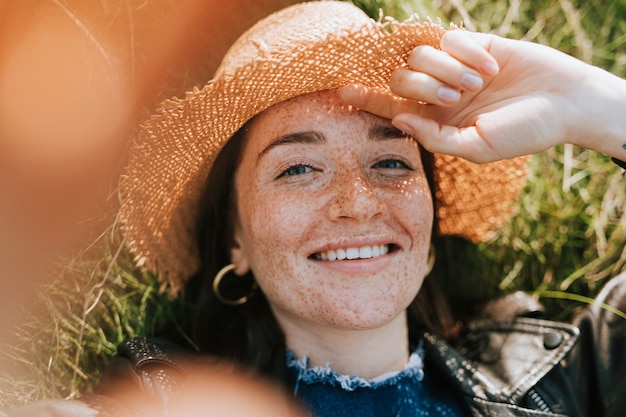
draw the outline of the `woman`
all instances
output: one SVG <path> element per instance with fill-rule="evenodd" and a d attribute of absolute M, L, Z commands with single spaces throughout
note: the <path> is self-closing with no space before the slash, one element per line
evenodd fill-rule
<path fill-rule="evenodd" d="M 616 110 L 626 99 L 624 82 L 549 49 L 455 30 L 448 32 L 431 23 L 375 23 L 347 2 L 316 2 L 290 7 L 258 23 L 231 48 L 212 82 L 181 99 L 168 101 L 143 127 L 122 184 L 122 219 L 125 235 L 140 264 L 157 273 L 174 294 L 184 289 L 197 307 L 190 336 L 206 357 L 228 359 L 276 380 L 297 398 L 310 415 L 436 415 L 465 416 L 618 415 L 623 407 L 624 369 L 620 368 L 626 325 L 599 304 L 606 303 L 621 308 L 626 303 L 625 277 L 616 278 L 576 327 L 524 317 L 537 312 L 516 301 L 510 312 L 478 322 L 459 332 L 428 275 L 432 234 L 455 234 L 480 242 L 510 216 L 510 204 L 523 185 L 525 158 L 478 166 L 440 151 L 483 163 L 525 155 L 567 140 L 626 160 L 624 123 Z M 117 371 L 127 366 L 166 411 L 176 413 L 172 401 L 189 372 L 188 355 L 159 340 L 133 339 L 121 345 Z M 598 117 L 597 103 L 606 103 L 601 126 L 588 127 L 588 120 Z M 545 74 L 545 70 L 564 62 L 562 73 Z M 594 142 L 589 132 L 605 134 L 601 143 Z"/>
<path fill-rule="evenodd" d="M 418 142 L 430 150 L 452 153 L 481 162 L 518 156 L 568 140 L 624 158 L 623 136 L 604 137 L 602 144 L 589 143 L 589 126 L 570 126 L 557 117 L 542 117 L 563 102 L 589 112 L 569 89 L 597 71 L 551 50 L 458 31 L 447 33 L 431 23 L 376 24 L 347 3 L 323 2 L 293 6 L 258 23 L 231 48 L 213 82 L 182 99 L 164 104 L 162 113 L 146 124 L 123 185 L 123 220 L 127 238 L 143 264 L 161 274 L 174 292 L 182 287 L 186 277 L 200 271 L 190 284 L 199 310 L 193 336 L 201 350 L 252 367 L 278 380 L 297 396 L 314 415 L 412 415 L 418 410 L 424 413 L 523 415 L 529 409 L 575 415 L 599 410 L 594 401 L 610 397 L 584 395 L 568 385 L 602 373 L 601 367 L 563 368 L 557 365 L 575 346 L 578 330 L 566 325 L 501 317 L 505 322 L 482 324 L 450 348 L 439 338 L 449 338 L 456 330 L 430 285 L 420 291 L 428 266 L 431 231 L 482 240 L 508 217 L 510 203 L 523 184 L 523 158 L 480 166 L 420 150 Z M 568 64 L 550 79 L 570 80 L 562 90 L 544 88 L 545 63 L 535 76 L 519 63 L 528 59 Z M 136 339 L 120 349 L 133 360 L 141 360 Z M 608 79 L 624 90 L 623 83 L 602 74 L 601 82 Z M 579 350 L 570 363 L 589 354 Z M 534 312 L 521 309 L 511 316 Z M 398 96 L 387 94 L 387 84 Z"/>

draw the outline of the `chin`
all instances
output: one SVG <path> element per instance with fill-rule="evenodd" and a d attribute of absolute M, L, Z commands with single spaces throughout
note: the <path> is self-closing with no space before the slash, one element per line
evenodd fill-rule
<path fill-rule="evenodd" d="M 336 304 L 327 316 L 323 317 L 319 320 L 325 322 L 333 327 L 348 330 L 369 330 L 383 327 L 391 322 L 406 311 L 406 305 L 398 304 L 394 307 L 388 304 L 384 304 L 379 300 L 377 304 L 369 305 L 363 304 L 355 308 L 338 308 Z"/>

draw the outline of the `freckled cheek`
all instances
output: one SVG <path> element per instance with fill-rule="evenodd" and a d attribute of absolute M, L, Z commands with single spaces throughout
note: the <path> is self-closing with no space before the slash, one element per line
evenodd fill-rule
<path fill-rule="evenodd" d="M 285 253 L 288 249 L 292 252 L 299 247 L 299 243 L 303 240 L 303 235 L 309 224 L 312 216 L 310 204 L 306 204 L 305 200 L 302 196 L 273 192 L 260 192 L 251 188 L 244 204 L 240 204 L 242 225 L 248 235 L 250 242 L 254 242 L 256 250 L 265 254 L 278 252 Z"/>
<path fill-rule="evenodd" d="M 415 272 L 419 270 L 425 271 L 430 244 L 434 215 L 434 211 L 430 189 L 426 186 L 417 186 L 404 188 L 406 198 L 403 204 L 399 205 L 395 209 L 399 212 L 398 217 L 402 219 L 402 227 L 409 232 L 412 237 L 411 259 L 414 261 L 405 263 L 402 274 L 408 278 L 404 283 L 405 287 L 403 291 L 407 296 L 405 300 L 407 304 L 411 302 L 421 287 L 423 280 L 423 276 Z"/>
<path fill-rule="evenodd" d="M 434 216 L 434 211 L 431 194 L 425 179 L 414 179 L 402 181 L 396 184 L 393 190 L 387 197 L 388 205 L 402 224 L 413 231 L 417 231 L 421 233 L 425 227 L 430 231 Z"/>
<path fill-rule="evenodd" d="M 271 303 L 282 299 L 288 285 L 284 277 L 292 275 L 293 250 L 296 244 L 293 239 L 297 232 L 297 226 L 290 209 L 285 207 L 284 200 L 275 194 L 259 193 L 252 189 L 249 189 L 244 201 L 240 201 L 240 219 L 245 238 L 246 251 L 252 269 L 260 286 L 270 299 Z"/>
<path fill-rule="evenodd" d="M 273 307 L 289 311 L 303 316 L 312 314 L 310 309 L 315 309 L 313 300 L 319 298 L 321 294 L 313 295 L 315 287 L 311 287 L 311 271 L 298 250 L 305 239 L 305 234 L 311 213 L 301 199 L 287 197 L 283 194 L 273 193 L 250 193 L 245 205 L 240 206 L 245 212 L 241 219 L 246 234 L 251 265 L 258 283 Z"/>

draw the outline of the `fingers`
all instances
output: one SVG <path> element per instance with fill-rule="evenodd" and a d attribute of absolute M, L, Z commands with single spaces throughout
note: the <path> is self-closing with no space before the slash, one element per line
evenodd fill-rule
<path fill-rule="evenodd" d="M 468 67 L 480 73 L 485 76 L 493 76 L 497 74 L 499 70 L 499 66 L 497 61 L 490 53 L 491 44 L 496 38 L 492 35 L 477 33 L 461 30 L 450 30 L 443 37 L 440 44 L 441 50 L 445 52 Z"/>
<path fill-rule="evenodd" d="M 461 146 L 457 146 L 462 142 L 457 129 L 449 126 L 441 127 L 435 120 L 418 115 L 422 112 L 422 105 L 414 101 L 401 99 L 392 95 L 381 93 L 361 85 L 349 85 L 338 89 L 338 95 L 345 103 L 356 107 L 362 110 L 390 119 L 395 127 L 414 137 L 428 150 L 432 152 L 442 152 L 460 156 L 465 155 L 466 142 Z"/>
<path fill-rule="evenodd" d="M 453 105 L 459 102 L 461 98 L 461 93 L 460 89 L 455 88 L 424 72 L 418 72 L 411 70 L 402 68 L 393 72 L 390 82 L 391 91 L 400 96 L 414 100 L 426 102 L 443 106 Z"/>
<path fill-rule="evenodd" d="M 341 100 L 347 104 L 376 115 L 389 119 L 391 119 L 399 113 L 409 113 L 420 114 L 422 105 L 417 102 L 405 99 L 378 91 L 374 90 L 362 85 L 348 85 L 338 89 L 338 94 Z"/>
<path fill-rule="evenodd" d="M 402 68 L 395 71 L 392 75 L 390 86 L 392 91 L 400 96 L 442 106 L 449 106 L 457 104 L 461 99 L 461 93 L 465 91 L 472 93 L 480 90 L 484 84 L 483 77 L 494 76 L 499 70 L 497 62 L 488 50 L 493 40 L 493 36 L 473 33 L 460 30 L 453 30 L 446 33 L 442 39 L 440 50 L 429 46 L 419 46 L 413 50 L 408 59 L 408 68 Z"/>

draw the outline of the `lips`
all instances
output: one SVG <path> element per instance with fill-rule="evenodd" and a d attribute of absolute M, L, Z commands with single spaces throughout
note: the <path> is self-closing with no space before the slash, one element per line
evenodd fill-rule
<path fill-rule="evenodd" d="M 317 253 L 314 254 L 314 258 L 318 260 L 327 261 L 345 260 L 366 259 L 374 258 L 385 255 L 389 252 L 390 247 L 387 243 L 382 245 L 376 245 L 356 247 L 340 248 Z"/>

